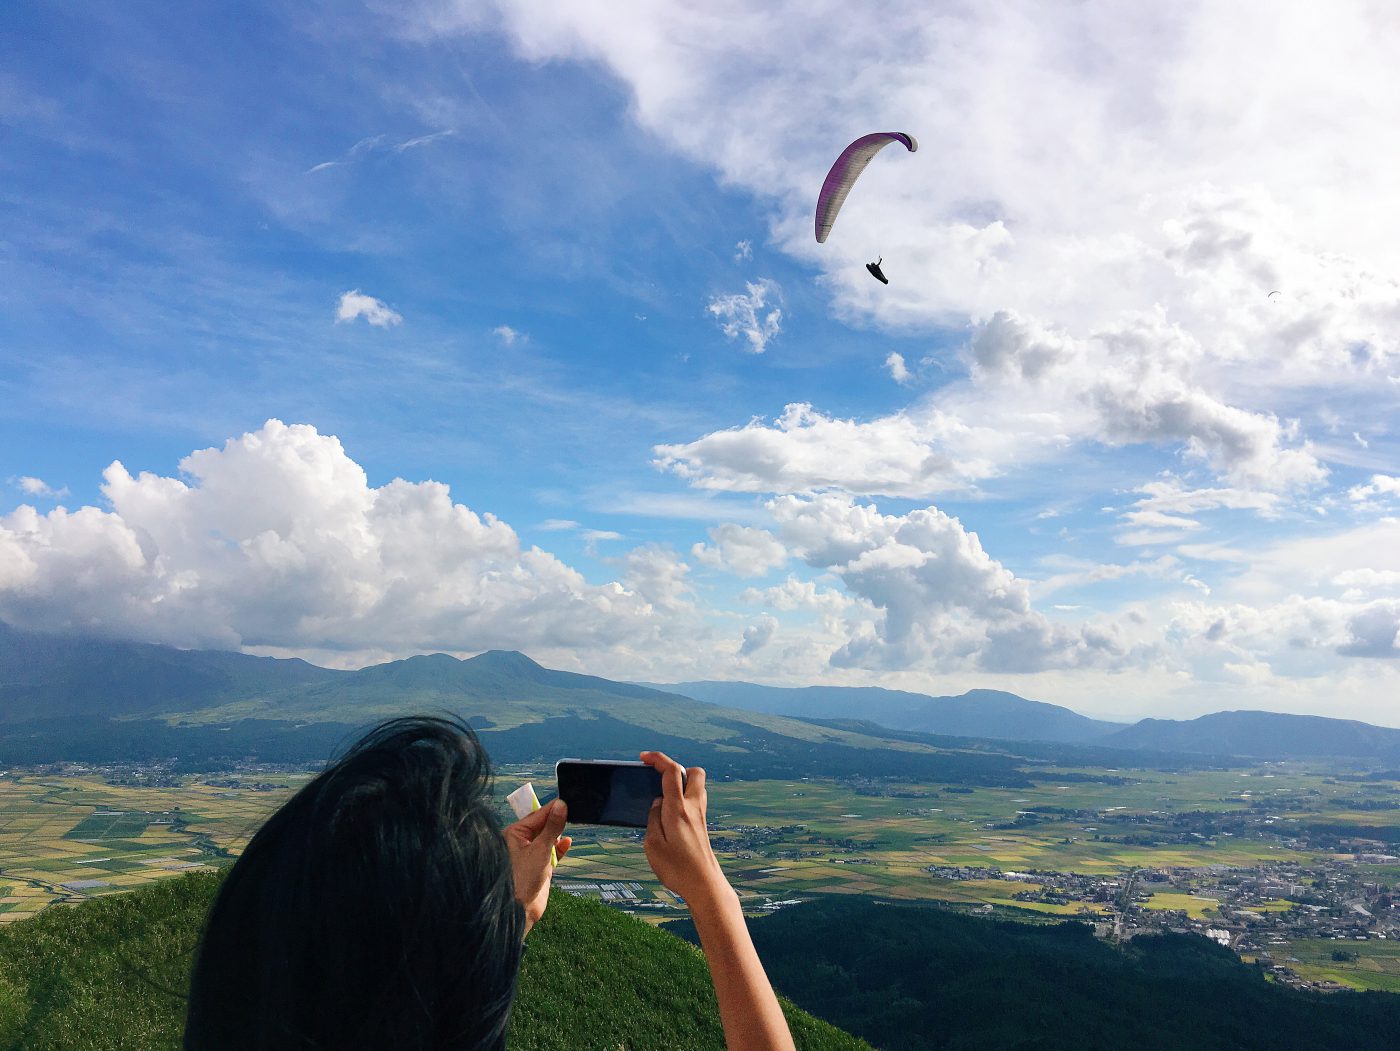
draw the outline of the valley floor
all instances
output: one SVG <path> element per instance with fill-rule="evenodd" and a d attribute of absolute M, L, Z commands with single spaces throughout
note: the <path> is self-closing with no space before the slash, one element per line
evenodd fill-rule
<path fill-rule="evenodd" d="M 1400 990 L 1400 782 L 1330 774 L 1296 765 L 1267 764 L 1241 771 L 1036 770 L 1032 789 L 865 780 L 711 781 L 712 835 L 721 860 L 752 915 L 818 897 L 859 895 L 888 900 L 929 901 L 1031 921 L 1078 917 L 1094 922 L 1101 936 L 1117 941 L 1160 930 L 1193 930 L 1216 939 L 1290 984 Z M 267 766 L 180 777 L 160 767 L 82 767 L 69 765 L 0 774 L 0 923 L 20 920 L 48 907 L 121 892 L 181 872 L 227 864 L 276 805 L 310 774 Z M 685 905 L 658 885 L 645 863 L 638 831 L 575 828 L 575 847 L 556 880 L 559 887 L 658 922 L 680 916 Z M 548 797 L 549 770 L 509 766 L 501 771 L 500 795 L 529 779 Z"/>

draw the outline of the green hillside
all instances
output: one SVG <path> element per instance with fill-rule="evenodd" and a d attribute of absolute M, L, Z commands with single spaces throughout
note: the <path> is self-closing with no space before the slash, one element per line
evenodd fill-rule
<path fill-rule="evenodd" d="M 0 1051 L 159 1051 L 179 1048 L 187 975 L 202 922 L 220 880 L 217 874 L 193 874 L 129 894 L 68 908 L 49 910 L 37 918 L 0 929 Z M 707 970 L 698 951 L 672 936 L 598 904 L 556 893 L 544 918 L 529 937 L 509 1046 L 520 1051 L 679 1048 L 697 1051 L 725 1046 Z M 785 1003 L 800 1049 L 869 1049 L 865 1043 Z"/>

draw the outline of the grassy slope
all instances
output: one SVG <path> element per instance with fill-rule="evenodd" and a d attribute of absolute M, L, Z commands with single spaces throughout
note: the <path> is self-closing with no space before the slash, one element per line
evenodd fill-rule
<path fill-rule="evenodd" d="M 0 1049 L 104 1051 L 178 1049 L 188 972 L 201 924 L 219 881 L 216 875 L 196 874 L 76 907 L 50 910 L 35 919 L 0 929 Z M 530 936 L 510 1044 L 515 1049 L 644 1048 L 723 1048 L 722 1034 L 703 958 L 689 945 L 598 904 L 555 894 L 545 919 Z M 786 1004 L 799 1048 L 860 1049 L 866 1044 Z"/>

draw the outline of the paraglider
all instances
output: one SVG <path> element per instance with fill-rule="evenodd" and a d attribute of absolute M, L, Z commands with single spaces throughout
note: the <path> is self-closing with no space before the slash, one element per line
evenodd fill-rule
<path fill-rule="evenodd" d="M 827 174 L 818 197 L 815 215 L 815 235 L 818 243 L 825 242 L 854 183 L 877 153 L 890 143 L 899 142 L 910 152 L 918 151 L 917 141 L 907 133 L 882 132 L 865 135 L 850 143 L 840 154 Z M 875 263 L 866 265 L 869 272 L 884 284 L 889 284 L 881 269 L 882 258 Z"/>
<path fill-rule="evenodd" d="M 1278 290 L 1274 290 L 1269 293 L 1267 297 L 1270 301 L 1275 301 L 1274 297 L 1278 297 L 1282 295 Z"/>

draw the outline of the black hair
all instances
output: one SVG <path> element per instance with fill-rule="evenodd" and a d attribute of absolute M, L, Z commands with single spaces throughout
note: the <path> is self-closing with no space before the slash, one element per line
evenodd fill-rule
<path fill-rule="evenodd" d="M 525 915 L 515 899 L 510 860 L 492 801 L 490 763 L 472 729 L 455 718 L 412 717 L 390 720 L 368 733 L 284 804 L 258 831 L 226 877 L 209 915 L 193 971 L 184 1043 L 187 1051 L 313 1049 L 396 1051 L 495 1051 L 504 1047 L 522 948 Z"/>

